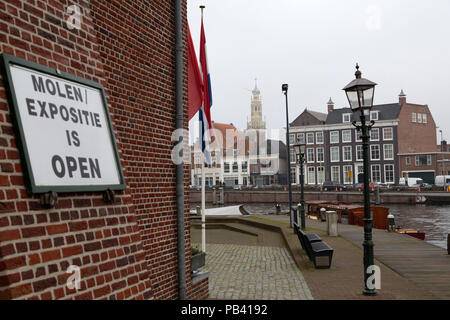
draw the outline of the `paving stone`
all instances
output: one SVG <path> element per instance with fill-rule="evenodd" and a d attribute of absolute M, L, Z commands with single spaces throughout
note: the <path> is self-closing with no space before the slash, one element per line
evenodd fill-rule
<path fill-rule="evenodd" d="M 301 272 L 290 255 L 286 248 L 274 247 L 247 246 L 231 244 L 207 244 L 206 250 L 207 254 L 206 259 L 206 265 L 204 269 L 210 271 L 210 298 L 215 299 L 263 299 L 269 299 L 278 300 L 282 299 L 305 300 L 312 300 L 313 298 L 309 289 Z"/>

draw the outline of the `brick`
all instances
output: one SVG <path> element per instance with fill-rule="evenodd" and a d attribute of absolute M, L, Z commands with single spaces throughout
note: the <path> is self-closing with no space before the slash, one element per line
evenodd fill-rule
<path fill-rule="evenodd" d="M 10 230 L 0 231 L 0 242 L 10 241 L 20 239 L 20 233 L 19 229 L 12 229 L 14 230 Z"/>
<path fill-rule="evenodd" d="M 28 256 L 28 264 L 31 265 L 39 264 L 41 261 L 39 254 L 32 254 Z"/>
<path fill-rule="evenodd" d="M 23 228 L 22 231 L 22 235 L 24 238 L 28 238 L 44 236 L 46 235 L 46 232 L 45 227 L 32 227 L 28 228 Z"/>
<path fill-rule="evenodd" d="M 55 277 L 53 277 L 46 279 L 37 281 L 33 283 L 33 291 L 35 292 L 39 292 L 55 286 L 57 285 L 57 281 Z"/>
<path fill-rule="evenodd" d="M 26 265 L 26 260 L 24 256 L 20 256 L 22 257 L 17 257 L 8 259 L 4 259 L 0 260 L 0 272 L 6 270 L 12 270 L 17 268 L 22 267 Z"/>
<path fill-rule="evenodd" d="M 101 249 L 102 246 L 100 241 L 97 242 L 89 243 L 88 243 L 84 245 L 84 251 L 89 252 L 91 251 L 95 251 Z"/>
<path fill-rule="evenodd" d="M 3 258 L 16 253 L 16 252 L 15 248 L 13 244 L 9 244 L 0 247 L 0 257 L 4 257 Z"/>
<path fill-rule="evenodd" d="M 81 245 L 77 245 L 75 246 L 67 247 L 62 249 L 63 256 L 64 258 L 81 254 L 83 253 L 83 248 Z"/>
<path fill-rule="evenodd" d="M 107 285 L 99 289 L 95 290 L 94 291 L 94 296 L 96 299 L 106 295 L 110 293 L 111 293 L 111 289 L 109 285 Z"/>
<path fill-rule="evenodd" d="M 68 232 L 68 228 L 67 224 L 63 223 L 65 224 L 51 225 L 46 227 L 46 228 L 48 235 L 54 235 Z"/>
<path fill-rule="evenodd" d="M 56 260 L 61 258 L 61 253 L 59 249 L 57 250 L 53 250 L 44 252 L 41 254 L 42 258 L 42 262 L 46 262 Z"/>
<path fill-rule="evenodd" d="M 86 230 L 88 227 L 88 225 L 86 221 L 80 221 L 76 222 L 70 222 L 69 225 L 69 229 L 71 232 L 78 231 Z"/>

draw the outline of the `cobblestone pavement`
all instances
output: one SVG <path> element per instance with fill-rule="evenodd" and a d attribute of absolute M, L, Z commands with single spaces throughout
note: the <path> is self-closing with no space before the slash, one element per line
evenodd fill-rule
<path fill-rule="evenodd" d="M 214 299 L 273 300 L 309 300 L 313 298 L 303 276 L 286 248 L 261 246 L 246 246 L 230 244 L 207 244 L 206 253 L 206 265 L 204 269 L 210 272 L 209 284 L 210 288 L 210 298 Z"/>

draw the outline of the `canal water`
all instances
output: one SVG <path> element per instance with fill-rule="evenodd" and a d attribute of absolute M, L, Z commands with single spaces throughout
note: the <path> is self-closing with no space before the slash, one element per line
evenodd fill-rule
<path fill-rule="evenodd" d="M 417 229 L 426 233 L 425 240 L 431 244 L 447 249 L 447 236 L 450 232 L 450 206 L 424 205 L 388 205 L 390 211 L 395 217 L 396 225 L 405 228 Z"/>
<path fill-rule="evenodd" d="M 425 241 L 426 241 L 436 246 L 446 249 L 447 247 L 447 236 L 450 232 L 450 206 L 414 205 L 408 205 L 397 204 L 393 205 L 385 205 L 390 208 L 389 212 L 395 216 L 395 221 L 396 225 L 405 228 L 417 229 L 422 232 L 426 232 Z M 275 206 L 271 204 L 249 204 L 244 207 L 249 213 L 260 214 L 276 214 Z M 281 208 L 283 212 L 288 211 L 288 205 L 282 205 Z"/>

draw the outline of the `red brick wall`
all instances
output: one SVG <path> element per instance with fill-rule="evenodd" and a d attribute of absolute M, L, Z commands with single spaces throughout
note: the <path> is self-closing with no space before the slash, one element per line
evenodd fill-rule
<path fill-rule="evenodd" d="M 407 103 L 403 104 L 399 115 L 398 136 L 399 153 L 420 152 L 434 152 L 436 148 L 436 126 L 433 118 L 428 106 L 426 105 L 419 105 Z M 412 123 L 412 113 L 427 114 L 427 123 Z"/>
<path fill-rule="evenodd" d="M 29 195 L 25 191 L 21 165 L 11 122 L 4 84 L 0 83 L 0 299 L 176 299 L 178 295 L 176 229 L 175 168 L 170 159 L 172 145 L 170 137 L 175 125 L 174 2 L 139 0 L 126 1 L 92 0 L 88 9 L 87 1 L 47 0 L 6 0 L 0 2 L 0 51 L 88 79 L 102 83 L 105 88 L 128 190 L 118 193 L 116 203 L 109 205 L 103 201 L 101 193 L 71 194 L 60 194 L 57 208 L 45 211 L 39 204 L 38 197 Z M 76 3 L 85 9 L 82 30 L 67 30 L 65 7 Z M 82 285 L 79 291 L 70 290 L 66 287 L 67 267 L 73 264 L 82 268 Z M 192 288 L 188 276 L 188 289 L 191 298 L 203 298 L 207 296 L 204 289 L 205 281 Z M 186 230 L 187 248 L 190 246 L 188 213 L 189 199 L 186 195 Z M 187 249 L 186 264 L 190 275 L 190 253 Z M 189 172 L 185 171 L 185 182 L 189 185 Z M 185 78 L 185 97 L 187 97 L 187 83 Z"/>

